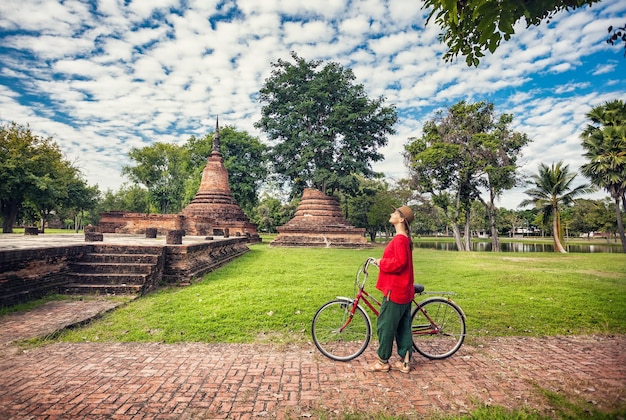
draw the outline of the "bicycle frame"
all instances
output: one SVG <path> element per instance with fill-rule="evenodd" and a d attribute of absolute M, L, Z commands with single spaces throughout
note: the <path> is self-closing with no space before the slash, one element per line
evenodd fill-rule
<path fill-rule="evenodd" d="M 382 305 L 380 301 L 370 294 L 365 289 L 365 285 L 368 275 L 369 264 L 373 264 L 377 266 L 373 258 L 368 258 L 363 266 L 357 273 L 355 284 L 357 291 L 355 299 L 339 296 L 336 298 L 345 300 L 351 303 L 350 315 L 344 324 L 339 330 L 341 333 L 350 323 L 355 313 L 357 307 L 362 300 L 370 310 L 378 317 L 380 312 L 379 309 Z M 432 335 L 440 333 L 441 329 L 433 320 L 423 308 L 423 304 L 429 301 L 431 298 L 424 299 L 418 303 L 415 298 L 412 301 L 430 323 L 429 327 L 425 326 L 418 331 L 414 329 L 412 332 L 413 335 Z M 466 319 L 464 312 L 451 298 L 446 299 L 459 310 L 463 318 Z M 419 295 L 423 293 L 440 295 L 447 294 L 454 294 L 451 292 L 421 292 Z M 359 275 L 363 273 L 363 280 L 359 282 Z M 374 305 L 371 301 L 375 303 Z"/>

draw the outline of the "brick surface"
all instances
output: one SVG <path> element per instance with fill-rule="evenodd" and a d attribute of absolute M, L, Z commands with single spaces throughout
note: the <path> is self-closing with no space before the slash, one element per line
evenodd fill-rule
<path fill-rule="evenodd" d="M 0 349 L 0 419 L 54 418 L 125 419 L 255 419 L 334 418 L 346 413 L 370 412 L 421 417 L 435 413 L 456 414 L 469 412 L 479 404 L 491 404 L 512 408 L 530 406 L 545 414 L 550 415 L 548 402 L 542 397 L 542 388 L 599 410 L 626 408 L 626 336 L 575 336 L 536 338 L 470 338 L 454 357 L 441 361 L 430 361 L 415 355 L 414 370 L 408 375 L 397 372 L 373 373 L 364 371 L 362 367 L 376 359 L 374 344 L 360 357 L 350 362 L 334 362 L 319 354 L 312 344 L 278 348 L 270 345 L 236 344 L 84 343 L 58 343 L 26 350 L 5 343 Z M 20 314 L 21 332 L 14 331 L 13 338 L 29 329 L 45 332 L 65 323 L 61 302 L 57 304 L 54 312 L 48 307 L 46 317 Z M 17 328 L 14 318 L 9 324 L 4 316 L 0 321 L 0 331 Z M 65 310 L 76 313 L 77 307 L 69 302 Z"/>

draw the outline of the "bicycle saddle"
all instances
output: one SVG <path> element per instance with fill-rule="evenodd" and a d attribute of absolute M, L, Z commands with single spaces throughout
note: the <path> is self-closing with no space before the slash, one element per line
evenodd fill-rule
<path fill-rule="evenodd" d="M 418 293 L 422 293 L 425 289 L 425 287 L 423 285 L 419 284 L 414 284 L 415 293 L 420 294 Z"/>

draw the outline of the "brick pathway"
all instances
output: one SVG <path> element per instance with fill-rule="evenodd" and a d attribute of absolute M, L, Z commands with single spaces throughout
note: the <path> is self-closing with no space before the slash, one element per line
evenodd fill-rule
<path fill-rule="evenodd" d="M 537 387 L 542 388 L 598 409 L 626 409 L 626 336 L 579 336 L 574 337 L 523 338 L 492 338 L 470 339 L 453 358 L 442 361 L 429 361 L 416 355 L 413 370 L 408 376 L 399 372 L 371 373 L 363 371 L 363 366 L 375 359 L 374 346 L 353 362 L 334 362 L 320 355 L 312 345 L 277 347 L 266 345 L 215 344 L 103 343 L 59 343 L 21 351 L 14 345 L 0 353 L 0 419 L 54 418 L 123 419 L 164 418 L 178 419 L 331 418 L 354 412 L 384 413 L 414 417 L 437 413 L 455 414 L 468 412 L 479 403 L 515 407 L 530 406 L 549 416 L 550 410 Z M 54 323 L 53 316 L 47 317 L 47 322 L 24 315 L 23 323 Z M 1 318 L 0 328 L 7 326 Z"/>
<path fill-rule="evenodd" d="M 0 347 L 5 346 L 19 340 L 47 336 L 65 328 L 79 324 L 101 315 L 121 305 L 125 302 L 119 299 L 91 298 L 84 300 L 51 301 L 25 313 L 13 313 L 0 318 Z"/>

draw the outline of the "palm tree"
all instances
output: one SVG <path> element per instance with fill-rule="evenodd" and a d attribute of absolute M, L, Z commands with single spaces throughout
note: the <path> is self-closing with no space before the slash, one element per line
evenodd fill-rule
<path fill-rule="evenodd" d="M 581 136 L 583 140 L 584 155 L 590 162 L 581 167 L 582 174 L 590 179 L 593 184 L 606 190 L 615 201 L 617 224 L 624 252 L 626 252 L 626 239 L 620 205 L 620 201 L 626 210 L 626 103 L 620 100 L 615 100 L 593 108 L 586 116 L 593 122 L 586 127 Z"/>
<path fill-rule="evenodd" d="M 524 191 L 532 198 L 524 200 L 520 203 L 520 207 L 524 207 L 532 204 L 542 211 L 544 223 L 552 219 L 552 229 L 555 252 L 565 253 L 566 251 L 562 243 L 562 232 L 560 220 L 560 209 L 573 203 L 574 199 L 580 196 L 595 191 L 587 184 L 580 185 L 574 188 L 569 188 L 577 174 L 569 173 L 569 165 L 563 166 L 563 161 L 553 164 L 549 167 L 543 163 L 539 164 L 538 173 L 532 176 L 536 187 Z"/>

